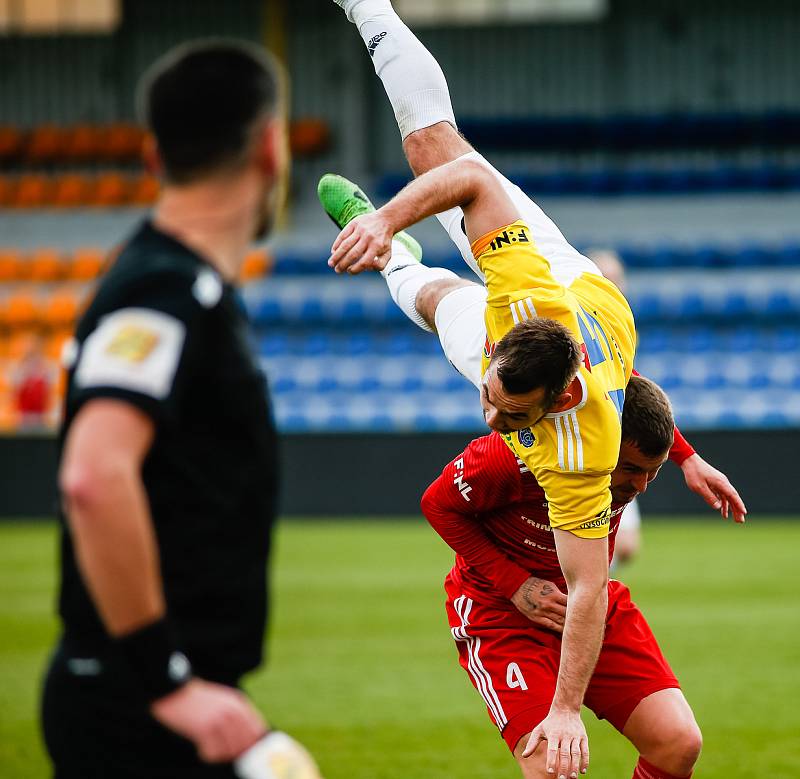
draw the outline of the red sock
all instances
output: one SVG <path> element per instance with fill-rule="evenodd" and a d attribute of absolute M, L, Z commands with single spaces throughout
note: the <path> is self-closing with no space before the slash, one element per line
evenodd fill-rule
<path fill-rule="evenodd" d="M 677 777 L 658 768 L 647 762 L 644 758 L 640 757 L 631 779 L 691 779 L 692 773 L 685 777 Z"/>

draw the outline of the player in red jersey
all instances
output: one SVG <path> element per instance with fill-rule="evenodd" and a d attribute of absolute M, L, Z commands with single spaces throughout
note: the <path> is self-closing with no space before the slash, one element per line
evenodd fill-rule
<path fill-rule="evenodd" d="M 424 494 L 421 507 L 430 524 L 458 555 L 445 583 L 448 617 L 461 661 L 527 779 L 547 778 L 546 765 L 565 764 L 570 755 L 549 755 L 535 748 L 544 737 L 537 727 L 549 712 L 554 697 L 561 653 L 561 635 L 572 572 L 559 564 L 543 490 L 497 432 L 473 441 L 443 472 Z M 605 638 L 583 703 L 614 726 L 634 744 L 640 755 L 633 779 L 672 779 L 691 776 L 703 742 L 692 712 L 645 619 L 622 583 L 611 579 Z M 647 487 L 667 458 L 679 460 L 694 452 L 679 434 L 673 445 L 674 422 L 667 397 L 652 381 L 634 375 L 628 386 L 622 421 L 622 442 L 618 464 L 612 475 L 612 512 L 609 540 L 609 559 L 613 556 L 615 536 L 624 507 Z"/>

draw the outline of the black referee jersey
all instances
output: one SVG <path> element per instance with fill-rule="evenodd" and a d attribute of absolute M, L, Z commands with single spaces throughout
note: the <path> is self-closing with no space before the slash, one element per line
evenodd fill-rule
<path fill-rule="evenodd" d="M 199 677 L 234 684 L 242 674 L 260 665 L 267 612 L 267 566 L 277 487 L 276 435 L 267 397 L 266 381 L 249 346 L 247 317 L 235 287 L 224 281 L 211 265 L 181 243 L 145 222 L 119 254 L 79 323 L 69 369 L 65 415 L 60 447 L 79 409 L 93 398 L 118 398 L 137 407 L 152 417 L 157 431 L 142 473 L 157 538 L 168 616 L 179 644 Z M 59 611 L 63 622 L 62 655 L 102 660 L 110 642 L 78 570 L 68 528 L 62 520 L 62 555 Z"/>

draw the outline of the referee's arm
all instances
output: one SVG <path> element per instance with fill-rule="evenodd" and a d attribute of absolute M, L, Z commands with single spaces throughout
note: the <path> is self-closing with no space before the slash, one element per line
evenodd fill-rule
<path fill-rule="evenodd" d="M 153 633 L 166 617 L 157 543 L 140 470 L 156 433 L 153 419 L 132 404 L 110 398 L 94 398 L 85 403 L 68 430 L 59 478 L 64 506 L 81 574 L 109 634 L 118 641 L 132 645 L 139 661 L 150 664 L 157 652 L 152 650 Z M 265 731 L 265 722 L 239 691 L 195 678 L 151 702 L 151 712 L 160 722 L 195 743 L 201 758 L 210 762 L 231 761 L 252 745 Z M 158 674 L 160 669 L 144 668 L 144 672 Z"/>
<path fill-rule="evenodd" d="M 94 602 L 109 634 L 117 638 L 165 617 L 165 606 L 161 581 L 156 540 L 141 474 L 141 467 L 154 438 L 155 426 L 150 417 L 132 405 L 118 400 L 99 398 L 90 401 L 81 409 L 68 433 L 60 475 L 60 485 L 79 567 Z"/>

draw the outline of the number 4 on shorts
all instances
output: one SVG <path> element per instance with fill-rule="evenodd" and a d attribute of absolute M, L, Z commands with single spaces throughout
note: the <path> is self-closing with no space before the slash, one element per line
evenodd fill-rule
<path fill-rule="evenodd" d="M 506 681 L 509 688 L 512 689 L 519 687 L 524 691 L 528 689 L 525 679 L 517 663 L 511 661 L 507 667 Z"/>

